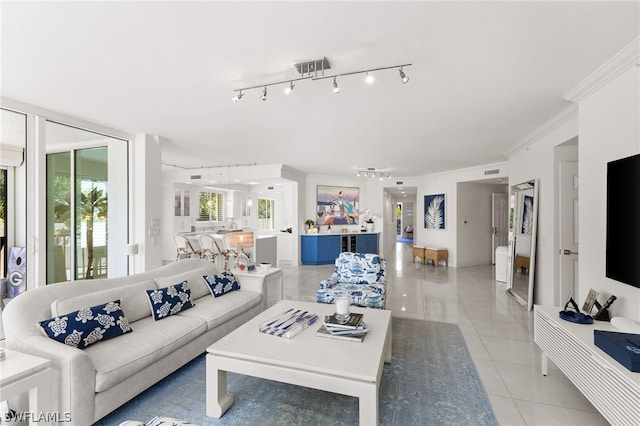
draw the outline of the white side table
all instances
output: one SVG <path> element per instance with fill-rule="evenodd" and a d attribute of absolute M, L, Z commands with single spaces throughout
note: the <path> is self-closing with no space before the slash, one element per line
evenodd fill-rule
<path fill-rule="evenodd" d="M 233 275 L 237 277 L 241 286 L 246 285 L 255 288 L 256 285 L 263 288 L 265 296 L 264 303 L 264 310 L 283 299 L 283 275 L 282 268 L 272 267 L 267 270 L 262 270 L 256 269 L 252 271 L 240 271 L 236 269 L 232 270 Z"/>
<path fill-rule="evenodd" d="M 52 375 L 49 367 L 50 361 L 46 359 L 22 353 L 9 349 L 5 349 L 6 358 L 0 362 L 0 402 L 27 392 L 29 396 L 29 414 L 21 413 L 29 416 L 29 425 L 53 424 L 47 419 L 43 421 L 34 416 L 42 413 L 44 417 L 52 416 Z"/>

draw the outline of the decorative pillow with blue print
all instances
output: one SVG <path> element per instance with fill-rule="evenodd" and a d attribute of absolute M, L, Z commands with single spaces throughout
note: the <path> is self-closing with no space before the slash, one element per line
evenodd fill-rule
<path fill-rule="evenodd" d="M 70 346 L 82 349 L 92 344 L 128 333 L 133 331 L 120 306 L 120 299 L 104 304 L 82 309 L 37 323 L 48 337 Z"/>
<path fill-rule="evenodd" d="M 219 297 L 229 292 L 240 289 L 240 284 L 232 273 L 228 271 L 225 271 L 220 274 L 216 275 L 204 275 L 203 277 L 207 283 L 209 287 L 210 291 L 214 297 Z"/>
<path fill-rule="evenodd" d="M 194 306 L 191 296 L 191 292 L 186 281 L 163 288 L 152 290 L 146 290 L 151 305 L 152 315 L 156 321 L 178 313 Z"/>

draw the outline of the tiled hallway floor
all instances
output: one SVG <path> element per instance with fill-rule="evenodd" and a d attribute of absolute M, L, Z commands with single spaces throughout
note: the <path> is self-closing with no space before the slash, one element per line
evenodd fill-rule
<path fill-rule="evenodd" d="M 493 265 L 459 268 L 414 264 L 410 244 L 397 243 L 395 255 L 387 257 L 387 266 L 391 289 L 387 305 L 393 316 L 445 322 L 458 324 L 465 337 L 467 345 L 492 404 L 495 413 L 501 425 L 574 425 L 578 426 L 607 425 L 606 421 L 562 373 L 550 363 L 549 376 L 543 377 L 540 371 L 541 353 L 533 339 L 533 313 L 526 310 L 505 293 L 505 284 L 494 280 Z M 332 275 L 333 265 L 312 266 L 284 267 L 284 295 L 285 299 L 314 301 L 319 281 Z"/>

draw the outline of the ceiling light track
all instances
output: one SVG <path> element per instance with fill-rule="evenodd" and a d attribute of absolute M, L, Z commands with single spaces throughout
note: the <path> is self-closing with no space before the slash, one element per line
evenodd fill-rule
<path fill-rule="evenodd" d="M 238 92 L 238 94 L 243 94 L 240 97 L 244 96 L 244 91 L 254 89 L 263 89 L 266 87 L 276 86 L 282 84 L 291 85 L 294 81 L 307 80 L 314 78 L 312 77 L 301 77 L 299 78 L 292 78 L 282 81 L 278 81 L 274 83 L 260 84 L 256 86 L 244 87 L 241 89 L 233 89 L 234 92 Z"/>
<path fill-rule="evenodd" d="M 267 101 L 267 88 L 271 86 L 282 85 L 287 85 L 284 91 L 287 95 L 291 94 L 295 86 L 294 82 L 311 79 L 312 81 L 327 79 L 333 79 L 332 89 L 334 94 L 340 93 L 340 89 L 337 82 L 337 78 L 347 76 L 359 74 L 366 74 L 366 79 L 367 83 L 372 84 L 375 79 L 370 73 L 392 69 L 398 69 L 402 83 L 405 84 L 409 81 L 409 77 L 404 73 L 404 68 L 413 65 L 410 63 L 388 66 L 328 75 L 324 75 L 324 71 L 330 68 L 328 60 L 324 58 L 322 59 L 295 64 L 296 68 L 301 75 L 301 77 L 236 89 L 234 89 L 235 94 L 232 98 L 233 102 L 237 103 L 244 95 L 243 91 L 258 89 L 262 89 L 261 98 L 263 101 Z M 320 71 L 321 75 L 317 75 Z"/>
<path fill-rule="evenodd" d="M 256 166 L 258 163 L 232 164 L 223 165 L 195 166 L 196 167 L 190 166 L 184 166 L 163 162 L 161 162 L 161 165 L 178 168 L 186 170 L 206 169 L 221 168 L 244 167 Z"/>
<path fill-rule="evenodd" d="M 392 177 L 390 173 L 372 168 L 368 168 L 365 170 L 357 170 L 356 172 L 356 176 L 359 177 L 372 178 L 376 178 L 380 180 L 389 179 L 393 178 Z"/>
<path fill-rule="evenodd" d="M 318 77 L 313 77 L 312 80 L 320 80 L 325 79 L 345 76 L 359 74 L 364 74 L 371 73 L 377 71 L 392 69 L 398 69 L 402 70 L 405 67 L 411 66 L 413 64 L 409 63 L 407 64 L 403 64 L 385 67 L 375 68 L 357 71 L 336 74 Z"/>

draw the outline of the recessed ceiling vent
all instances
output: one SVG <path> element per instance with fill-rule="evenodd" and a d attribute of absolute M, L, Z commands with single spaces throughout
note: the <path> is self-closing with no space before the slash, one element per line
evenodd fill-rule
<path fill-rule="evenodd" d="M 274 188 L 273 186 L 270 186 L 266 189 L 271 190 L 275 189 Z"/>
<path fill-rule="evenodd" d="M 198 180 L 202 178 L 202 176 L 200 175 L 194 175 L 190 176 L 190 179 L 193 180 Z"/>
<path fill-rule="evenodd" d="M 396 181 L 396 185 L 403 185 L 403 181 Z"/>
<path fill-rule="evenodd" d="M 499 173 L 499 169 L 496 169 L 492 170 L 488 170 L 484 172 L 484 175 L 490 175 L 497 174 Z"/>

